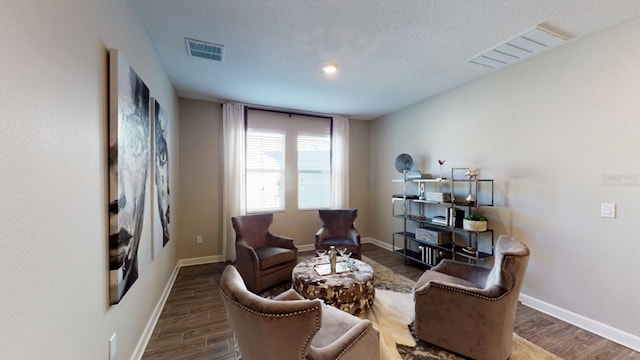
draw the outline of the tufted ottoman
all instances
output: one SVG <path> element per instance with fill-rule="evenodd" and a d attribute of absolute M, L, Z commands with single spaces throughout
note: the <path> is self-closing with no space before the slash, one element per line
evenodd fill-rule
<path fill-rule="evenodd" d="M 374 271 L 369 265 L 359 260 L 353 259 L 357 270 L 342 272 L 337 274 L 319 275 L 313 265 L 328 263 L 328 257 L 315 257 L 302 261 L 295 266 L 292 272 L 292 287 L 303 297 L 309 299 L 322 299 L 326 303 L 354 315 L 364 314 L 373 304 L 375 296 L 374 281 Z"/>

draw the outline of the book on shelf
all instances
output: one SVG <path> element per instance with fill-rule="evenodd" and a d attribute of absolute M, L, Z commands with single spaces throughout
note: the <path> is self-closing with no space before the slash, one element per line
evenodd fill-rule
<path fill-rule="evenodd" d="M 465 210 L 457 209 L 453 208 L 448 208 L 447 213 L 447 223 L 446 225 L 458 228 L 462 228 L 463 225 L 464 211 Z"/>
<path fill-rule="evenodd" d="M 412 195 L 406 194 L 408 195 L 398 194 L 392 194 L 392 198 L 409 199 L 418 199 L 418 195 Z"/>
<path fill-rule="evenodd" d="M 434 216 L 432 219 L 432 221 L 434 224 L 443 225 L 445 226 L 448 225 L 447 222 L 447 220 L 445 216 Z"/>

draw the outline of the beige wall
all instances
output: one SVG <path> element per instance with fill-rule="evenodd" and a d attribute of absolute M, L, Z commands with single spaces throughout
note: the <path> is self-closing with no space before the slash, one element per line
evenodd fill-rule
<path fill-rule="evenodd" d="M 222 244 L 221 213 L 223 172 L 222 117 L 221 103 L 180 99 L 180 151 L 181 165 L 180 169 L 181 187 L 181 205 L 176 214 L 179 218 L 181 226 L 179 232 L 180 241 L 178 254 L 181 259 L 188 259 L 222 255 Z M 203 244 L 196 244 L 196 238 L 199 234 L 203 236 Z"/>
<path fill-rule="evenodd" d="M 222 151 L 222 111 L 220 103 L 195 100 L 180 99 L 180 111 L 181 205 L 178 214 L 181 226 L 179 233 L 180 242 L 179 255 L 182 259 L 210 257 L 222 259 L 222 222 L 231 220 L 222 218 L 221 202 L 222 198 L 223 164 Z M 369 122 L 365 121 L 352 120 L 350 124 L 350 163 L 351 171 L 350 206 L 359 208 L 359 215 L 356 225 L 363 236 L 368 236 L 369 190 Z M 320 225 L 316 210 L 300 211 L 289 211 L 275 212 L 272 233 L 292 237 L 297 245 L 311 247 L 314 241 L 314 235 Z M 204 235 L 204 245 L 196 245 L 195 239 L 198 234 Z"/>
<path fill-rule="evenodd" d="M 350 180 L 350 206 L 358 209 L 358 217 L 355 222 L 356 226 L 362 237 L 366 237 L 370 236 L 370 218 L 372 214 L 370 207 L 370 199 L 372 196 L 370 190 L 369 165 L 370 161 L 369 155 L 370 147 L 369 139 L 370 135 L 370 121 L 350 120 L 349 139 L 350 144 L 349 149 L 349 162 L 350 170 L 349 174 Z"/>
<path fill-rule="evenodd" d="M 171 188 L 175 206 L 179 197 L 177 169 L 178 102 L 173 88 L 135 11 L 127 1 L 3 1 L 0 16 L 0 41 L 3 45 L 0 60 L 0 141 L 2 145 L 0 195 L 3 200 L 0 204 L 0 281 L 2 292 L 0 299 L 0 359 L 108 359 L 108 339 L 117 332 L 117 359 L 129 359 L 176 264 L 177 222 L 172 222 L 172 240 L 146 270 L 118 305 L 110 306 L 108 292 L 108 186 L 107 181 L 108 47 L 118 48 L 135 69 L 171 117 Z"/>
<path fill-rule="evenodd" d="M 390 181 L 400 175 L 394 170 L 394 157 L 403 152 L 411 153 L 427 172 L 438 173 L 437 159 L 446 159 L 446 166 L 479 167 L 483 177 L 496 179 L 496 207 L 484 210 L 497 234 L 510 234 L 526 242 L 532 250 L 532 257 L 522 292 L 537 305 L 564 316 L 640 348 L 640 313 L 637 308 L 640 292 L 636 270 L 640 248 L 635 224 L 640 215 L 637 201 L 640 197 L 640 143 L 637 138 L 640 131 L 640 74 L 637 63 L 640 53 L 640 43 L 632 40 L 640 33 L 640 21 L 636 20 L 597 35 L 578 41 L 475 82 L 376 120 L 371 123 L 371 154 L 372 204 L 371 229 L 373 237 L 389 242 L 393 231 L 400 229 L 401 223 L 391 218 L 388 203 L 392 193 L 400 192 L 399 184 Z M 616 203 L 618 214 L 616 219 L 600 218 L 600 205 L 604 202 Z"/>

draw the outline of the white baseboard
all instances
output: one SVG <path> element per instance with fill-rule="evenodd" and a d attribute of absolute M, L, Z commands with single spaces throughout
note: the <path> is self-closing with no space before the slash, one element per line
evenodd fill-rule
<path fill-rule="evenodd" d="M 198 265 L 211 263 L 224 262 L 224 258 L 223 255 L 216 255 L 212 256 L 200 257 L 195 258 L 183 259 L 179 260 L 177 264 L 177 267 Z"/>
<path fill-rule="evenodd" d="M 131 360 L 140 360 L 142 357 L 155 327 L 170 293 L 178 273 L 180 266 L 177 264 L 172 273 L 153 311 L 131 357 Z"/>
<path fill-rule="evenodd" d="M 214 255 L 216 256 L 198 257 L 199 258 L 182 259 L 178 261 L 166 285 L 160 298 L 153 311 L 130 359 L 133 360 L 140 360 L 142 357 L 159 318 L 181 267 L 211 263 L 223 262 L 225 258 L 221 255 Z"/>
<path fill-rule="evenodd" d="M 640 351 L 640 337 L 634 335 L 612 327 L 608 325 L 575 313 L 521 293 L 520 296 L 522 303 L 534 309 L 566 322 L 605 338 L 636 351 Z"/>
<path fill-rule="evenodd" d="M 296 245 L 296 248 L 297 246 L 299 252 L 304 251 L 308 251 L 315 250 L 315 245 L 313 244 L 306 244 L 302 245 Z"/>
<path fill-rule="evenodd" d="M 367 238 L 362 238 L 361 241 L 363 243 L 372 243 L 376 245 L 389 251 L 393 251 L 392 246 L 391 244 L 379 240 L 371 237 L 365 237 Z"/>

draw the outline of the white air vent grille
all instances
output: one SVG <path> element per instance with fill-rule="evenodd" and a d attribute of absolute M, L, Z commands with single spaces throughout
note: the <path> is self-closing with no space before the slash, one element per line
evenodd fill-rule
<path fill-rule="evenodd" d="M 185 38 L 187 46 L 187 52 L 190 56 L 197 57 L 217 61 L 223 61 L 223 53 L 224 47 L 221 45 Z"/>
<path fill-rule="evenodd" d="M 542 53 L 558 46 L 567 39 L 563 36 L 556 34 L 539 26 L 537 26 L 511 39 L 468 60 L 468 62 L 496 69 L 513 63 Z"/>

